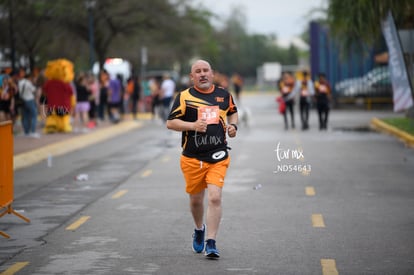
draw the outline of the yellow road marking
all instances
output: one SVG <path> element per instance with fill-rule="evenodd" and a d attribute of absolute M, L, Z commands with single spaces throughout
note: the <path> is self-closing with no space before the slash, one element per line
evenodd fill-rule
<path fill-rule="evenodd" d="M 314 187 L 310 186 L 308 186 L 305 188 L 305 192 L 307 196 L 315 196 L 316 193 Z"/>
<path fill-rule="evenodd" d="M 123 190 L 121 190 L 114 194 L 111 198 L 113 199 L 117 199 L 121 197 L 127 193 L 129 191 L 125 189 Z"/>
<path fill-rule="evenodd" d="M 320 214 L 313 214 L 311 218 L 312 219 L 312 223 L 313 227 L 317 227 L 321 228 L 325 227 L 325 222 L 324 224 L 323 216 Z"/>
<path fill-rule="evenodd" d="M 339 275 L 338 271 L 336 267 L 336 263 L 334 259 L 321 259 L 322 273 L 324 275 Z"/>
<path fill-rule="evenodd" d="M 90 219 L 90 216 L 82 216 L 82 217 L 77 220 L 77 221 L 73 223 L 69 226 L 66 229 L 66 230 L 73 231 L 80 227 L 83 224 L 88 220 Z"/>
<path fill-rule="evenodd" d="M 146 177 L 150 176 L 152 174 L 152 170 L 150 169 L 146 170 L 141 174 L 141 177 L 145 178 Z"/>
<path fill-rule="evenodd" d="M 22 269 L 27 265 L 30 263 L 28 262 L 17 262 L 14 264 L 6 270 L 4 272 L 0 273 L 0 275 L 12 275 L 16 273 Z"/>

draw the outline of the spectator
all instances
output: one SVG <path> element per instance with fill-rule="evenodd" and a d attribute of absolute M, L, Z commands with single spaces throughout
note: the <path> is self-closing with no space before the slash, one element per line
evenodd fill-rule
<path fill-rule="evenodd" d="M 142 81 L 143 97 L 144 111 L 147 112 L 152 112 L 152 100 L 150 84 L 150 79 L 146 78 L 146 79 Z"/>
<path fill-rule="evenodd" d="M 160 114 L 159 110 L 160 100 L 160 95 L 161 91 L 160 82 L 154 77 L 149 80 L 149 86 L 151 91 L 152 103 L 151 110 L 153 120 L 156 116 L 156 114 Z"/>
<path fill-rule="evenodd" d="M 22 122 L 24 133 L 27 136 L 35 138 L 39 138 L 40 134 L 36 132 L 37 128 L 37 123 L 38 113 L 36 101 L 36 87 L 30 79 L 30 75 L 26 74 L 18 83 L 18 87 L 19 95 L 23 102 L 22 109 Z"/>
<path fill-rule="evenodd" d="M 121 115 L 125 114 L 129 111 L 128 108 L 129 97 L 127 96 L 126 95 L 126 89 L 125 89 L 123 76 L 120 74 L 116 74 L 116 76 L 115 78 L 117 79 L 120 86 L 120 98 L 118 108 L 120 110 L 118 110 Z M 125 100 L 125 95 L 126 97 L 127 100 Z"/>
<path fill-rule="evenodd" d="M 110 117 L 111 122 L 115 123 L 119 122 L 121 118 L 120 113 L 120 107 L 122 103 L 122 84 L 119 78 L 118 77 L 109 80 L 108 93 L 108 105 Z"/>
<path fill-rule="evenodd" d="M 243 84 L 243 80 L 241 76 L 238 73 L 234 73 L 232 77 L 232 81 L 234 90 L 236 96 L 237 102 L 240 102 L 240 95 L 242 90 Z"/>
<path fill-rule="evenodd" d="M 91 93 L 88 87 L 88 81 L 86 75 L 82 73 L 78 77 L 75 83 L 76 95 L 75 118 L 75 126 L 74 131 L 76 132 L 80 131 L 87 132 L 87 127 L 89 120 L 89 115 L 90 105 L 89 98 Z"/>
<path fill-rule="evenodd" d="M 162 106 L 161 117 L 165 123 L 166 119 L 167 120 L 170 109 L 170 104 L 172 100 L 175 90 L 176 85 L 169 74 L 164 74 L 163 79 L 161 86 L 161 98 Z"/>
<path fill-rule="evenodd" d="M 46 81 L 46 77 L 44 75 L 44 71 L 42 71 L 36 70 L 36 73 L 34 81 L 35 85 L 37 89 L 36 96 L 36 100 L 41 120 L 42 127 L 44 126 L 47 114 L 46 113 L 47 104 L 47 100 L 44 94 L 43 87 Z"/>
<path fill-rule="evenodd" d="M 14 111 L 15 107 L 15 92 L 16 88 L 9 85 L 11 81 L 10 77 L 2 71 L 2 75 L 0 77 L 0 122 L 10 120 L 12 120 L 12 115 Z"/>
<path fill-rule="evenodd" d="M 87 87 L 90 92 L 89 97 L 89 102 L 90 106 L 89 113 L 88 112 L 89 119 L 88 128 L 95 128 L 96 126 L 97 107 L 99 103 L 99 83 L 96 78 L 93 74 L 89 74 L 87 77 Z"/>
<path fill-rule="evenodd" d="M 99 97 L 98 112 L 98 116 L 101 121 L 105 121 L 105 113 L 109 113 L 108 103 L 108 99 L 109 91 L 108 92 L 109 84 L 109 76 L 108 71 L 104 70 L 100 72 L 99 77 Z"/>
<path fill-rule="evenodd" d="M 139 77 L 137 76 L 136 76 L 132 78 L 132 87 L 131 102 L 132 106 L 131 108 L 133 116 L 133 119 L 137 120 L 138 107 L 138 103 L 140 98 L 141 92 L 141 82 Z"/>

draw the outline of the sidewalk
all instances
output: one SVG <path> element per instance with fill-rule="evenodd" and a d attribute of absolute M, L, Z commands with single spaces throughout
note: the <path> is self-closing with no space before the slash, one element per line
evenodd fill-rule
<path fill-rule="evenodd" d="M 130 117 L 126 117 L 120 122 L 116 124 L 111 123 L 108 121 L 102 122 L 95 128 L 87 132 L 67 133 L 41 134 L 40 138 L 27 137 L 23 135 L 18 135 L 14 136 L 14 171 L 31 165 L 46 159 L 50 157 L 57 156 L 76 150 L 121 134 L 131 130 L 139 128 L 143 126 L 143 121 L 150 119 L 150 114 L 143 113 L 138 115 L 138 120 L 134 120 Z M 38 132 L 40 133 L 43 129 L 39 128 Z"/>

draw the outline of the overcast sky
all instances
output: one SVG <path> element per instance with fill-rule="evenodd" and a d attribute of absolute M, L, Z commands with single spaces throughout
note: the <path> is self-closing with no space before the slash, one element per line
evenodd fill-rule
<path fill-rule="evenodd" d="M 312 9 L 317 8 L 326 7 L 326 0 L 193 0 L 195 4 L 200 3 L 216 14 L 224 16 L 225 18 L 229 17 L 232 7 L 237 6 L 243 7 L 243 10 L 247 19 L 246 26 L 249 33 L 271 34 L 275 34 L 279 39 L 284 40 L 290 39 L 295 36 L 299 36 L 305 29 L 309 20 L 309 14 Z"/>

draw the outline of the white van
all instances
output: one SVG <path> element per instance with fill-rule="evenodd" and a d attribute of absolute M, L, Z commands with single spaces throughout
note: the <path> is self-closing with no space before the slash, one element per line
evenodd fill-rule
<path fill-rule="evenodd" d="M 109 73 L 111 78 L 115 78 L 119 73 L 122 77 L 125 85 L 128 78 L 131 77 L 132 66 L 131 66 L 130 62 L 124 59 L 120 58 L 107 58 L 105 61 L 103 68 Z M 92 72 L 96 75 L 100 74 L 99 73 L 99 64 L 100 63 L 96 62 L 93 67 Z"/>

